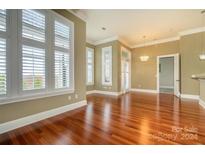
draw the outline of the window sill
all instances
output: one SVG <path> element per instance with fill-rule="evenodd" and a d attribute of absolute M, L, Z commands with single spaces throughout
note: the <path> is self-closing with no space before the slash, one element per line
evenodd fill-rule
<path fill-rule="evenodd" d="M 9 97 L 2 98 L 0 101 L 0 105 L 19 102 L 26 101 L 28 101 L 38 99 L 50 97 L 62 95 L 74 93 L 74 89 L 70 90 L 72 89 L 68 90 L 62 90 L 49 92 L 39 93 L 34 94 L 30 95 L 24 95 L 16 97 L 9 98 Z"/>

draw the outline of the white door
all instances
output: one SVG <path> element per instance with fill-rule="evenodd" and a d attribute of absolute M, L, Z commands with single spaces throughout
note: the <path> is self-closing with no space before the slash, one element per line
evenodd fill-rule
<path fill-rule="evenodd" d="M 178 98 L 180 95 L 180 71 L 179 73 L 180 69 L 179 70 L 180 66 L 180 59 L 179 54 L 176 54 L 174 57 L 174 96 L 175 94 Z"/>

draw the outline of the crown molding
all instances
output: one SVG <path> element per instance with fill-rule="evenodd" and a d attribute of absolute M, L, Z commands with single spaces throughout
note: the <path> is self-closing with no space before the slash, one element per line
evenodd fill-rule
<path fill-rule="evenodd" d="M 102 40 L 94 41 L 96 42 L 88 40 L 85 41 L 91 44 L 97 46 L 95 45 L 99 45 L 101 44 L 110 42 L 118 40 L 120 42 L 128 47 L 132 49 L 146 46 L 150 46 L 152 45 L 164 43 L 169 42 L 175 41 L 179 40 L 181 36 L 190 35 L 196 33 L 205 32 L 205 27 L 197 27 L 199 28 L 195 28 L 179 32 L 177 36 L 173 37 L 166 38 L 148 42 L 146 43 L 141 44 L 137 44 L 132 46 L 127 43 L 118 36 L 113 36 Z"/>
<path fill-rule="evenodd" d="M 90 45 L 95 45 L 94 42 L 88 39 L 87 38 L 86 43 L 92 44 Z"/>
<path fill-rule="evenodd" d="M 81 15 L 82 14 L 79 14 L 70 9 L 67 9 L 67 11 L 81 19 L 86 22 L 87 22 L 86 19 L 86 17 Z"/>
<path fill-rule="evenodd" d="M 111 37 L 101 40 L 94 42 L 94 45 L 97 45 L 110 42 L 113 41 L 118 40 L 120 38 L 118 36 L 114 36 L 112 37 Z"/>
<path fill-rule="evenodd" d="M 178 40 L 181 38 L 178 36 L 176 37 L 172 37 L 164 39 L 160 39 L 158 40 L 152 41 L 145 43 L 132 46 L 131 45 L 132 50 L 133 48 L 137 48 L 141 47 L 154 45 L 157 44 L 169 42 Z"/>
<path fill-rule="evenodd" d="M 191 34 L 203 32 L 205 31 L 205 27 L 197 27 L 199 28 L 195 28 L 183 31 L 179 32 L 179 36 L 190 35 Z"/>

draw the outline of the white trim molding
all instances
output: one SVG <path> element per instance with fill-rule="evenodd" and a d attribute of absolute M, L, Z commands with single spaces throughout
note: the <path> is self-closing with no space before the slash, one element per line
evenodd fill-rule
<path fill-rule="evenodd" d="M 180 37 L 181 36 L 188 35 L 196 33 L 204 32 L 205 31 L 205 27 L 197 27 L 199 28 L 195 28 L 183 31 L 179 32 Z"/>
<path fill-rule="evenodd" d="M 134 48 L 144 47 L 145 46 L 149 46 L 162 43 L 170 42 L 175 41 L 180 39 L 180 38 L 178 35 L 177 37 L 173 37 L 162 39 L 157 40 L 148 42 L 146 43 L 135 45 L 131 46 L 132 50 Z"/>
<path fill-rule="evenodd" d="M 199 99 L 199 103 L 204 109 L 205 107 L 205 101 L 200 98 Z"/>
<path fill-rule="evenodd" d="M 180 98 L 190 99 L 199 100 L 199 95 L 196 95 L 184 94 L 179 95 L 182 97 Z"/>
<path fill-rule="evenodd" d="M 104 39 L 96 41 L 93 41 L 87 40 L 87 42 L 93 45 L 97 45 L 101 44 L 106 43 L 117 40 L 124 44 L 132 49 L 146 46 L 150 46 L 152 45 L 164 43 L 169 42 L 180 40 L 181 36 L 190 35 L 196 33 L 204 32 L 205 31 L 205 27 L 200 27 L 196 28 L 190 29 L 184 31 L 178 32 L 176 36 L 165 38 L 147 42 L 142 44 L 130 45 L 124 40 L 118 36 L 114 36 Z M 74 13 L 72 12 L 68 10 L 69 12 Z"/>
<path fill-rule="evenodd" d="M 109 42 L 115 41 L 119 39 L 119 37 L 118 36 L 114 36 L 112 37 L 111 37 L 101 40 L 94 42 L 94 45 L 97 45 Z"/>
<path fill-rule="evenodd" d="M 87 22 L 87 18 L 86 14 L 83 13 L 82 10 L 72 9 L 67 9 L 67 11 L 79 18 L 85 22 Z M 75 12 L 75 10 L 76 10 L 76 11 Z"/>
<path fill-rule="evenodd" d="M 87 90 L 86 95 L 93 94 L 101 94 L 105 95 L 118 96 L 122 94 L 121 92 L 115 92 L 107 91 L 95 90 L 91 90 L 93 91 L 88 91 Z"/>
<path fill-rule="evenodd" d="M 157 93 L 157 90 L 149 89 L 139 89 L 133 88 L 129 91 L 138 92 L 152 93 Z"/>
<path fill-rule="evenodd" d="M 87 90 L 86 95 L 94 94 L 95 92 L 95 90 L 90 90 L 92 91 L 88 91 Z"/>
<path fill-rule="evenodd" d="M 173 86 L 159 86 L 159 88 L 171 89 L 175 89 L 174 88 Z"/>
<path fill-rule="evenodd" d="M 0 124 L 0 134 L 16 129 L 33 123 L 49 118 L 63 113 L 69 111 L 82 107 L 88 104 L 86 100 L 82 100 L 82 101 L 71 104 L 57 108 L 42 112 L 32 115 L 28 116 L 18 119 L 11 121 L 10 121 Z"/>

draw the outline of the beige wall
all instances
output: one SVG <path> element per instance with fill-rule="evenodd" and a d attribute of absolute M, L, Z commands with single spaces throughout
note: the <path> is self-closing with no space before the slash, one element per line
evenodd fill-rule
<path fill-rule="evenodd" d="M 182 36 L 180 40 L 180 45 L 181 63 L 181 89 L 183 94 L 186 94 L 199 95 L 199 81 L 191 79 L 191 75 L 194 74 L 200 74 L 205 72 L 205 61 L 200 61 L 199 58 L 199 54 L 201 53 L 202 49 L 202 44 L 201 40 L 203 32 L 190 35 Z"/>
<path fill-rule="evenodd" d="M 205 79 L 204 79 L 200 81 L 200 97 L 205 103 Z"/>
<path fill-rule="evenodd" d="M 86 99 L 85 92 L 86 94 L 85 77 L 85 57 L 86 35 L 86 26 L 85 22 L 73 15 L 67 11 L 63 10 L 56 10 L 56 11 L 70 20 L 74 22 L 75 30 L 75 37 L 74 35 L 75 40 L 74 49 L 75 49 L 74 53 L 75 57 L 75 93 L 69 95 L 73 98 L 69 102 L 68 98 L 69 94 L 59 96 L 51 97 L 40 99 L 33 100 L 20 102 L 9 104 L 4 105 L 0 105 L 0 123 L 2 123 L 20 118 L 41 112 L 59 107 L 73 103 L 84 100 Z M 78 97 L 79 98 L 75 99 L 74 95 L 78 93 Z"/>
<path fill-rule="evenodd" d="M 93 85 L 86 85 L 86 90 L 89 91 L 95 90 L 95 84 Z M 86 43 L 86 47 L 88 47 L 94 49 L 94 58 L 95 56 L 95 46 L 89 43 Z M 94 84 L 95 82 L 95 74 L 94 76 Z M 94 64 L 95 62 L 95 57 L 94 59 Z M 95 64 L 94 66 L 94 71 L 95 69 Z M 86 52 L 86 51 L 85 50 L 85 52 Z"/>
<path fill-rule="evenodd" d="M 204 73 L 205 71 L 205 61 L 200 61 L 199 58 L 199 54 L 201 53 L 202 49 L 202 43 L 201 39 L 202 37 L 202 33 L 194 33 L 196 34 L 186 35 L 181 37 L 179 41 L 176 41 L 159 44 L 138 48 L 133 49 L 132 52 L 132 88 L 134 88 L 151 89 L 156 90 L 156 57 L 160 55 L 164 55 L 168 54 L 179 53 L 181 58 L 181 72 L 180 70 L 181 78 L 181 93 L 186 94 L 195 95 L 199 95 L 199 82 L 196 80 L 191 79 L 191 75 L 193 74 L 197 74 Z M 143 55 L 147 55 L 151 57 L 150 58 L 147 62 L 140 62 L 139 57 Z"/>
<path fill-rule="evenodd" d="M 121 47 L 127 48 L 129 50 L 131 49 L 119 41 L 115 40 L 117 41 L 114 41 L 102 44 L 95 46 L 91 44 L 87 43 L 86 46 L 92 48 L 94 48 L 95 56 L 94 60 L 95 66 L 94 65 L 95 75 L 94 85 L 90 86 L 87 86 L 87 91 L 95 90 L 99 90 L 116 92 L 120 92 L 121 90 Z M 101 71 L 102 73 L 101 67 L 102 69 L 102 64 L 101 66 L 102 60 L 101 51 L 103 47 L 107 47 L 108 46 L 112 46 L 113 53 L 112 58 L 113 56 L 113 68 L 112 66 L 113 74 L 113 82 L 112 86 L 106 86 L 102 85 L 101 76 L 102 76 Z"/>
<path fill-rule="evenodd" d="M 132 55 L 131 76 L 131 86 L 132 88 L 149 89 L 156 90 L 156 82 L 157 60 L 157 56 L 161 55 L 165 55 L 169 54 L 178 53 L 179 51 L 179 41 L 172 41 L 174 42 L 170 42 L 143 47 L 133 49 L 132 51 Z M 141 62 L 139 57 L 145 55 L 146 55 L 150 57 L 148 61 L 146 62 Z"/>

